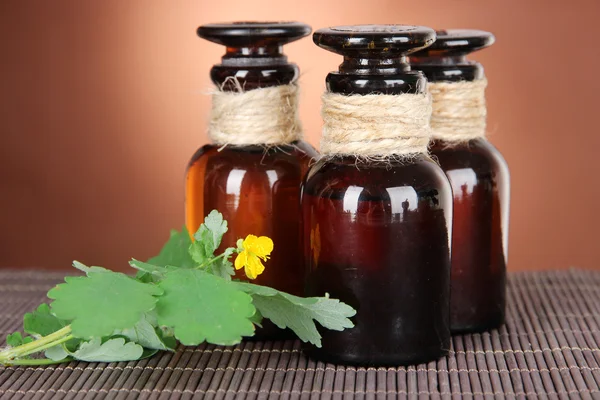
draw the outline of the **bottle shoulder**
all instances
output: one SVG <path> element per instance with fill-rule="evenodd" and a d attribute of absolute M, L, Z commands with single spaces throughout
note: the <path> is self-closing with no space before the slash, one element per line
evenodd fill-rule
<path fill-rule="evenodd" d="M 428 156 L 422 155 L 409 160 L 399 161 L 371 162 L 362 162 L 355 157 L 350 156 L 331 158 L 322 158 L 311 167 L 304 182 L 304 193 L 315 195 L 321 195 L 329 191 L 334 197 L 336 193 L 343 193 L 352 187 L 362 188 L 364 194 L 379 197 L 383 193 L 387 193 L 402 188 L 409 189 L 419 192 L 435 191 L 440 192 L 450 192 L 450 187 L 444 173 L 438 165 Z"/>
<path fill-rule="evenodd" d="M 288 165 L 292 166 L 298 164 L 306 163 L 318 157 L 316 150 L 309 144 L 303 141 L 298 141 L 288 145 L 274 146 L 267 147 L 260 145 L 230 146 L 220 146 L 212 144 L 207 144 L 199 148 L 192 156 L 188 166 L 190 168 L 197 164 L 204 163 L 224 165 L 228 164 L 233 167 L 238 168 L 258 168 L 263 167 L 267 169 L 275 167 L 280 167 Z"/>
<path fill-rule="evenodd" d="M 465 191 L 470 192 L 477 186 L 484 188 L 489 191 L 499 190 L 506 193 L 510 186 L 510 177 L 507 163 L 497 149 L 485 139 L 476 139 L 466 143 L 448 146 L 443 143 L 437 143 L 432 146 L 432 155 L 436 158 L 449 180 L 457 196 Z"/>
<path fill-rule="evenodd" d="M 215 145 L 209 144 L 207 144 L 197 149 L 192 156 L 188 164 L 188 168 L 190 167 L 200 160 L 209 157 L 212 152 L 217 150 Z"/>
<path fill-rule="evenodd" d="M 477 176 L 491 174 L 508 174 L 508 166 L 502 154 L 487 139 L 479 138 L 465 143 L 455 144 L 450 144 L 442 142 L 435 142 L 431 148 L 431 154 L 445 172 L 454 170 L 465 169 L 470 169 L 474 171 Z"/>
<path fill-rule="evenodd" d="M 317 152 L 306 142 L 295 142 L 289 145 L 264 147 L 259 145 L 243 146 L 218 146 L 211 143 L 198 149 L 188 164 L 187 177 L 195 182 L 211 182 L 215 184 L 219 182 L 235 182 L 239 181 L 268 182 L 272 186 L 278 182 L 282 185 L 299 187 L 302 178 L 312 160 L 317 157 Z"/>

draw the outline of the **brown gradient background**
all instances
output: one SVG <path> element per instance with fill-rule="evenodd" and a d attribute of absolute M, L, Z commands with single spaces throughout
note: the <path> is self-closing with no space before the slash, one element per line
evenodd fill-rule
<path fill-rule="evenodd" d="M 410 23 L 442 28 L 457 27 L 485 29 L 496 33 L 497 45 L 474 56 L 485 65 L 490 84 L 488 91 L 490 140 L 502 151 L 510 166 L 512 178 L 512 196 L 509 269 L 600 268 L 598 235 L 600 194 L 598 182 L 600 55 L 597 45 L 600 37 L 600 1 L 438 0 L 423 1 L 371 0 L 365 2 L 308 0 L 290 2 L 260 1 L 8 1 L 0 3 L 0 267 L 68 267 L 72 259 L 122 270 L 130 257 L 145 259 L 156 251 L 168 235 L 169 229 L 183 225 L 183 180 L 186 163 L 196 149 L 206 142 L 206 119 L 210 107 L 208 71 L 219 60 L 225 49 L 197 38 L 194 30 L 201 23 L 241 20 L 300 20 L 318 28 L 331 25 L 365 23 Z M 321 129 L 320 102 L 326 72 L 336 69 L 342 58 L 317 48 L 309 38 L 286 47 L 288 58 L 300 65 L 302 90 L 301 114 L 308 140 L 317 145 Z"/>

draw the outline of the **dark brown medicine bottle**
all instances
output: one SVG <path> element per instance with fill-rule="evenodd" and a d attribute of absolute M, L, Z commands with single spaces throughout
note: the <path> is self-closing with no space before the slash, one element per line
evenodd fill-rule
<path fill-rule="evenodd" d="M 371 365 L 405 365 L 434 360 L 446 354 L 450 343 L 449 321 L 450 231 L 452 208 L 451 189 L 442 170 L 426 153 L 427 138 L 424 153 L 400 157 L 370 157 L 365 160 L 356 155 L 325 156 L 311 167 L 303 184 L 302 201 L 305 257 L 308 273 L 306 294 L 322 296 L 326 293 L 353 306 L 358 311 L 353 320 L 355 327 L 341 332 L 322 329 L 322 349 L 307 345 L 305 349 L 310 356 L 332 363 Z M 332 72 L 325 78 L 328 92 L 349 96 L 423 94 L 426 87 L 426 80 L 421 72 L 411 71 L 405 55 L 432 43 L 435 38 L 434 31 L 424 27 L 393 25 L 366 25 L 323 29 L 314 33 L 313 40 L 320 47 L 345 57 L 337 72 Z"/>
<path fill-rule="evenodd" d="M 443 135 L 436 136 L 434 126 L 434 143 L 431 150 L 448 177 L 454 191 L 454 205 L 451 283 L 451 310 L 450 319 L 452 332 L 479 332 L 499 327 L 504 321 L 509 202 L 509 173 L 506 162 L 498 151 L 483 136 L 461 141 L 445 140 Z M 431 84 L 442 83 L 474 82 L 484 79 L 482 64 L 465 59 L 467 54 L 491 45 L 494 41 L 494 36 L 487 32 L 472 30 L 448 30 L 437 32 L 437 40 L 432 46 L 411 56 L 412 69 L 423 71 Z M 446 85 L 450 93 L 453 85 Z M 434 95 L 434 116 L 436 111 Z"/>
<path fill-rule="evenodd" d="M 211 210 L 217 209 L 228 222 L 229 229 L 224 238 L 220 248 L 235 247 L 237 238 L 245 238 L 248 234 L 269 236 L 274 241 L 274 249 L 263 273 L 253 283 L 267 285 L 297 295 L 302 295 L 304 270 L 300 241 L 300 185 L 311 159 L 318 154 L 308 143 L 298 140 L 290 143 L 267 146 L 260 142 L 243 145 L 216 143 L 203 146 L 193 155 L 186 172 L 186 226 L 190 232 L 195 232 Z M 202 25 L 198 29 L 198 36 L 227 47 L 221 63 L 213 66 L 210 73 L 213 81 L 223 91 L 233 92 L 242 87 L 244 92 L 295 83 L 299 73 L 297 65 L 288 62 L 282 51 L 282 46 L 310 34 L 311 28 L 307 25 L 299 23 L 243 23 Z M 246 279 L 241 269 L 235 278 Z M 271 336 L 262 331 L 261 339 Z M 242 129 L 240 135 L 246 134 Z"/>

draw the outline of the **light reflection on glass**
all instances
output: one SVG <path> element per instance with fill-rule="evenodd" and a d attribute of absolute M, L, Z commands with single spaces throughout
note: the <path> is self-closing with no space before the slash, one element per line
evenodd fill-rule
<path fill-rule="evenodd" d="M 397 214 L 402 214 L 403 210 L 404 210 L 403 205 L 407 208 L 408 211 L 416 210 L 417 208 L 418 198 L 417 193 L 413 187 L 409 186 L 404 186 L 400 187 L 392 187 L 386 189 L 389 195 L 390 200 L 391 204 L 392 213 Z"/>
<path fill-rule="evenodd" d="M 477 183 L 477 177 L 473 169 L 469 168 L 462 169 L 457 169 L 445 171 L 451 184 L 453 191 L 454 198 L 458 199 L 462 199 L 463 194 L 469 195 L 473 193 L 473 189 Z"/>
<path fill-rule="evenodd" d="M 233 204 L 236 209 L 239 205 L 240 195 L 240 191 L 242 184 L 243 179 L 246 173 L 246 170 L 236 169 L 232 169 L 229 174 L 227 178 L 226 187 L 226 193 L 230 195 L 234 195 Z"/>
<path fill-rule="evenodd" d="M 268 170 L 266 171 L 269 182 L 269 186 L 272 190 L 278 178 L 277 176 L 277 172 L 274 170 Z"/>
<path fill-rule="evenodd" d="M 363 190 L 363 187 L 357 186 L 349 186 L 346 191 L 343 198 L 343 211 L 351 213 L 351 219 L 355 220 L 358 209 L 358 202 L 361 194 Z"/>

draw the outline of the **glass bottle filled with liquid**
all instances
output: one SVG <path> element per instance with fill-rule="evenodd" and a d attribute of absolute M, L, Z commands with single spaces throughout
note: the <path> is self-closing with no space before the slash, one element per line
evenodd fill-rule
<path fill-rule="evenodd" d="M 222 241 L 221 250 L 227 247 L 236 247 L 236 240 L 248 235 L 267 236 L 273 240 L 274 247 L 264 272 L 252 282 L 269 286 L 292 294 L 301 295 L 303 291 L 303 260 L 300 242 L 300 185 L 310 161 L 318 155 L 309 144 L 301 140 L 289 143 L 269 147 L 259 143 L 247 145 L 224 145 L 220 143 L 208 144 L 202 147 L 193 155 L 186 172 L 186 226 L 189 232 L 194 233 L 211 210 L 215 209 L 222 213 L 228 224 L 229 228 Z M 282 51 L 283 45 L 308 35 L 312 29 L 307 25 L 299 23 L 260 23 L 244 22 L 240 23 L 203 25 L 198 28 L 198 35 L 207 40 L 226 46 L 226 53 L 221 64 L 214 65 L 210 72 L 213 82 L 224 91 L 236 91 L 240 86 L 246 91 L 294 83 L 298 77 L 299 71 L 296 65 L 288 62 Z M 260 339 L 278 338 L 280 331 L 268 323 L 266 328 L 258 331 L 256 337 Z M 237 279 L 246 279 L 241 269 L 236 274 Z"/>
<path fill-rule="evenodd" d="M 454 193 L 454 205 L 451 286 L 451 329 L 453 333 L 470 332 L 480 332 L 499 327 L 505 321 L 506 274 L 509 202 L 509 172 L 505 160 L 496 148 L 484 137 L 480 137 L 458 142 L 446 140 L 441 136 L 434 141 L 431 151 L 448 177 Z M 472 82 L 484 78 L 483 67 L 479 63 L 468 60 L 465 55 L 493 44 L 494 36 L 488 32 L 473 30 L 446 30 L 437 32 L 437 40 L 431 47 L 411 55 L 410 60 L 413 69 L 422 71 L 430 82 Z"/>
<path fill-rule="evenodd" d="M 405 157 L 364 159 L 358 155 L 349 154 L 324 157 L 311 167 L 303 184 L 302 197 L 305 260 L 308 272 L 307 295 L 321 296 L 327 293 L 353 306 L 358 311 L 353 320 L 356 327 L 342 331 L 322 330 L 322 348 L 307 345 L 305 349 L 309 355 L 328 362 L 367 365 L 404 365 L 434 360 L 446 354 L 450 345 L 449 311 L 450 248 L 452 209 L 451 189 L 442 170 L 427 154 L 416 154 Z M 426 87 L 426 80 L 421 72 L 410 71 L 405 55 L 432 43 L 435 37 L 433 30 L 422 27 L 394 25 L 366 25 L 323 29 L 314 33 L 313 39 L 318 46 L 344 56 L 344 61 L 337 72 L 330 73 L 326 78 L 327 91 L 350 96 L 377 94 L 389 95 L 422 94 Z"/>

